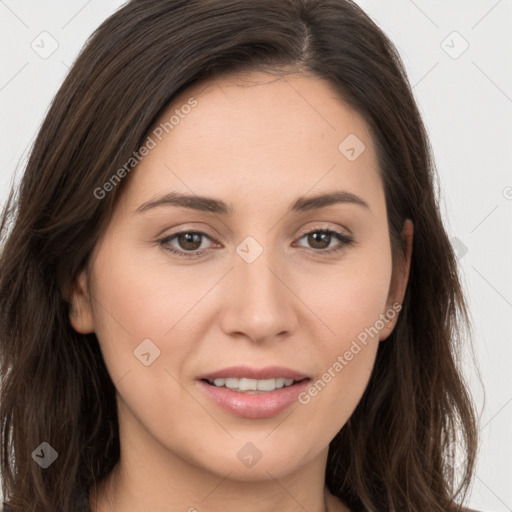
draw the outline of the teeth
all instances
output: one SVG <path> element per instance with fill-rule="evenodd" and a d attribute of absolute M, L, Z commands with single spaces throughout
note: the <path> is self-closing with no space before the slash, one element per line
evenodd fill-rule
<path fill-rule="evenodd" d="M 275 387 L 278 388 L 282 388 L 285 384 L 285 382 L 287 386 L 292 385 L 290 384 L 294 382 L 293 381 L 292 379 L 276 378 L 275 381 Z"/>
<path fill-rule="evenodd" d="M 217 387 L 226 387 L 229 389 L 236 390 L 244 392 L 249 391 L 270 391 L 293 385 L 294 379 L 276 378 L 261 380 L 242 378 L 241 379 L 235 378 L 218 378 L 213 381 L 213 385 Z"/>

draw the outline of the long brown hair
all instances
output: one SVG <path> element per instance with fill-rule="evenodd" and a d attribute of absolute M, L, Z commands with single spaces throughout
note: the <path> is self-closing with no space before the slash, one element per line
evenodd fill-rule
<path fill-rule="evenodd" d="M 84 266 L 106 225 L 129 175 L 100 199 L 93 192 L 111 179 L 139 149 L 170 100 L 193 83 L 216 76 L 248 70 L 301 70 L 326 80 L 336 88 L 346 103 L 363 117 L 373 133 L 384 185 L 394 262 L 403 255 L 399 236 L 405 219 L 412 219 L 415 229 L 409 281 L 398 323 L 390 337 L 380 344 L 371 380 L 353 415 L 330 444 L 325 478 L 328 489 L 354 511 L 457 511 L 471 484 L 476 452 L 476 416 L 456 358 L 462 342 L 469 341 L 469 319 L 458 276 L 457 263 L 439 213 L 433 161 L 427 135 L 396 49 L 374 22 L 351 0 L 132 0 L 103 22 L 86 44 L 56 96 L 37 137 L 18 190 L 11 191 L 0 225 L 3 246 L 0 254 L 1 462 L 4 496 L 12 511 L 34 512 L 79 510 L 78 501 L 87 510 L 87 494 L 111 471 L 120 458 L 115 390 L 103 360 L 95 334 L 81 335 L 70 326 L 69 288 L 75 276 Z M 58 461 L 44 470 L 30 456 L 42 442 L 47 442 L 58 452 Z M 466 457 L 458 480 L 446 457 L 455 443 L 464 448 Z"/>

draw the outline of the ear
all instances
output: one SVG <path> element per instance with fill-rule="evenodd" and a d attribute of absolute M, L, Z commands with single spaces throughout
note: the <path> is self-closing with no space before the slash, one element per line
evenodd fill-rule
<path fill-rule="evenodd" d="M 401 235 L 402 249 L 404 255 L 404 259 L 399 259 L 394 263 L 385 313 L 386 319 L 384 328 L 380 331 L 379 340 L 383 341 L 390 335 L 396 325 L 408 282 L 412 251 L 414 226 L 411 220 L 407 219 L 404 223 Z"/>
<path fill-rule="evenodd" d="M 91 303 L 87 275 L 87 268 L 84 268 L 77 276 L 71 287 L 70 300 L 70 322 L 73 328 L 78 332 L 82 334 L 86 334 L 94 332 L 94 326 Z"/>

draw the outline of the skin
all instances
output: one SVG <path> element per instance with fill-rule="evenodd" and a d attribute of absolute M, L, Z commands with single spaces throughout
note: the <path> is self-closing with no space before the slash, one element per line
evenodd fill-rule
<path fill-rule="evenodd" d="M 312 512 L 349 510 L 324 489 L 324 475 L 329 443 L 350 417 L 368 384 L 379 342 L 388 338 L 399 316 L 389 321 L 308 404 L 297 403 L 275 417 L 255 420 L 237 417 L 219 408 L 200 389 L 196 380 L 199 375 L 246 362 L 256 367 L 280 364 L 319 379 L 365 328 L 372 326 L 393 304 L 403 300 L 409 272 L 413 227 L 407 220 L 401 236 L 407 249 L 404 267 L 392 264 L 384 193 L 373 143 L 365 121 L 343 103 L 327 81 L 295 72 L 280 78 L 259 72 L 222 78 L 193 86 L 176 99 L 161 118 L 166 119 L 192 96 L 199 102 L 143 160 L 131 174 L 105 234 L 98 243 L 88 265 L 77 277 L 72 296 L 71 324 L 79 333 L 95 332 L 117 392 L 121 450 L 121 462 L 90 498 L 93 512 L 123 512 L 128 510 L 223 512 L 297 511 L 299 506 Z M 138 206 L 171 191 L 216 198 L 232 205 L 236 214 L 230 216 L 169 205 L 136 212 Z M 310 196 L 336 190 L 346 190 L 362 198 L 370 208 L 352 203 L 339 203 L 319 209 L 287 214 L 288 206 L 300 196 Z M 182 229 L 205 232 L 193 248 L 177 236 L 165 246 L 184 252 L 208 249 L 201 257 L 187 259 L 170 253 L 157 241 Z M 356 243 L 321 257 L 322 250 L 342 245 L 334 236 L 322 242 L 303 235 L 330 228 L 352 237 Z M 348 134 L 356 134 L 367 149 L 351 162 L 337 148 Z M 162 351 L 150 366 L 144 366 L 132 352 L 147 337 Z M 249 264 L 235 250 L 250 235 L 264 250 L 256 260 Z M 237 457 L 237 452 L 249 441 L 261 452 L 261 459 L 249 469 Z"/>

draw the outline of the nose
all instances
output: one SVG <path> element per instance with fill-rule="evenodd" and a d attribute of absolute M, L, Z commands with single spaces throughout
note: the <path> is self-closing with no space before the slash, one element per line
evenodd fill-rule
<path fill-rule="evenodd" d="M 298 323 L 295 305 L 300 302 L 293 292 L 293 285 L 289 272 L 280 272 L 284 265 L 279 266 L 269 256 L 269 251 L 264 250 L 262 254 L 253 262 L 249 263 L 235 254 L 234 259 L 234 269 L 230 272 L 226 288 L 226 299 L 221 318 L 221 326 L 224 332 L 233 337 L 247 338 L 257 343 L 277 341 L 289 335 L 295 330 Z"/>

